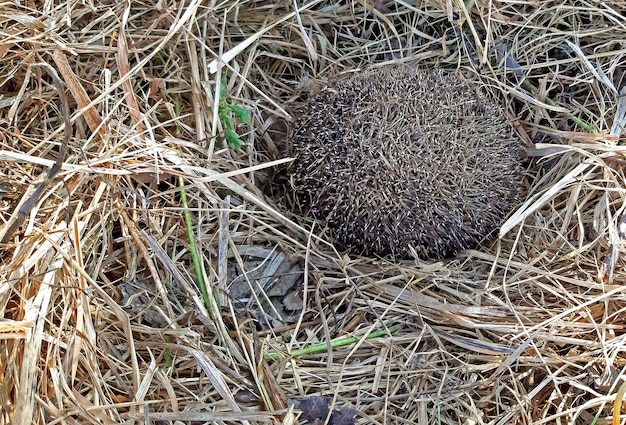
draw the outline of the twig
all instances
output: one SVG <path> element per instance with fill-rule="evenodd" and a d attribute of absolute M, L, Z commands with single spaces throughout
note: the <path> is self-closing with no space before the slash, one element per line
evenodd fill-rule
<path fill-rule="evenodd" d="M 60 100 L 60 108 L 64 126 L 64 137 L 56 161 L 50 169 L 45 179 L 40 183 L 32 194 L 28 195 L 28 191 L 25 196 L 30 196 L 19 208 L 17 216 L 7 223 L 0 231 L 1 240 L 0 245 L 7 244 L 22 224 L 43 193 L 61 169 L 66 155 L 71 133 L 71 124 L 69 116 L 69 109 L 67 101 L 60 78 L 54 68 L 50 65 L 46 63 L 34 63 L 27 66 L 43 68 L 50 76 L 54 87 L 58 93 Z"/>

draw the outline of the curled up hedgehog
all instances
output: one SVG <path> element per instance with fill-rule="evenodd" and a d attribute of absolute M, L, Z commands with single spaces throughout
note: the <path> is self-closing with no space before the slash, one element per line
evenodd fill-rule
<path fill-rule="evenodd" d="M 495 230 L 518 202 L 522 192 L 522 168 L 518 150 L 519 140 L 499 105 L 488 99 L 454 72 L 415 69 L 408 66 L 381 68 L 339 79 L 309 96 L 308 101 L 293 113 L 294 121 L 289 139 L 290 153 L 294 160 L 289 171 L 295 200 L 299 208 L 327 225 L 343 246 L 364 254 L 408 256 L 413 248 L 419 256 L 430 258 L 447 257 L 478 243 Z"/>

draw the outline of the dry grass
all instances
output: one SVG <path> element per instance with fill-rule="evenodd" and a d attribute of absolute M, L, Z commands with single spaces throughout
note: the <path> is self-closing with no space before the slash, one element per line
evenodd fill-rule
<path fill-rule="evenodd" d="M 336 408 L 353 407 L 359 424 L 487 424 L 610 423 L 624 372 L 626 201 L 623 137 L 626 120 L 626 29 L 623 2 L 456 2 L 422 1 L 334 2 L 315 0 L 296 8 L 291 2 L 178 3 L 158 2 L 18 2 L 0 4 L 0 214 L 4 240 L 0 270 L 0 422 L 8 424 L 219 423 L 295 423 L 291 401 L 314 395 L 328 395 Z M 502 229 L 501 237 L 443 263 L 343 256 L 332 248 L 322 227 L 288 213 L 264 190 L 281 142 L 280 129 L 301 88 L 361 67 L 412 60 L 424 67 L 459 68 L 501 100 L 523 138 L 528 155 L 528 200 Z M 228 100 L 249 110 L 250 124 L 236 127 L 244 149 L 225 150 L 217 107 L 221 75 L 226 75 Z M 72 124 L 65 153 L 62 104 L 49 68 L 55 69 L 64 85 Z M 179 181 L 183 181 L 200 263 L 194 270 Z M 36 199 L 31 196 L 57 160 L 63 166 Z M 197 288 L 198 274 L 203 276 L 213 301 L 207 306 Z M 347 345 L 331 345 L 330 341 L 357 336 Z"/>

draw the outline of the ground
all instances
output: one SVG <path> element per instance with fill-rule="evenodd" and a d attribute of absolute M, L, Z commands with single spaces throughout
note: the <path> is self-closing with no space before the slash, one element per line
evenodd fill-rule
<path fill-rule="evenodd" d="M 626 8 L 622 2 L 361 1 L 259 2 L 47 2 L 29 1 L 0 4 L 0 237 L 2 241 L 0 271 L 0 422 L 8 424 L 218 423 L 285 424 L 325 421 L 340 424 L 478 424 L 619 423 L 623 396 L 625 276 L 623 251 L 626 235 L 624 168 Z M 285 192 L 274 191 L 292 109 L 307 91 L 348 72 L 407 61 L 422 67 L 456 69 L 501 104 L 519 135 L 525 156 L 527 196 L 499 231 L 481 245 L 447 260 L 377 258 L 340 251 L 323 225 L 286 209 Z"/>

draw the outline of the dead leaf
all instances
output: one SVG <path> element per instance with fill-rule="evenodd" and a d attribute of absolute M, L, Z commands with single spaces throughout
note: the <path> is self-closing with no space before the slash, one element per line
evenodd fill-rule
<path fill-rule="evenodd" d="M 329 425 L 356 425 L 356 410 L 351 408 L 343 408 L 332 413 L 329 423 Z"/>
<path fill-rule="evenodd" d="M 309 424 L 313 424 L 318 419 L 325 420 L 329 412 L 329 398 L 321 396 L 310 396 L 298 401 L 296 408 L 302 411 L 301 419 L 306 420 Z"/>

